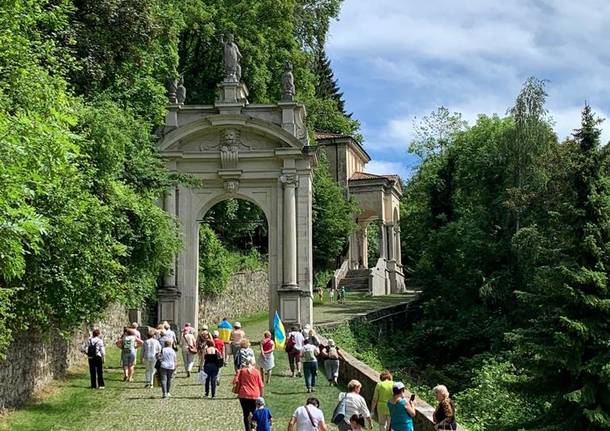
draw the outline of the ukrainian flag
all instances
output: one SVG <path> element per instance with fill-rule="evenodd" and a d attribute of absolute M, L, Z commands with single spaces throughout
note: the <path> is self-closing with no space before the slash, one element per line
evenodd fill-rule
<path fill-rule="evenodd" d="M 232 325 L 226 320 L 222 320 L 218 325 L 219 335 L 220 339 L 224 341 L 225 342 L 229 342 L 230 340 L 231 333 L 233 329 Z"/>
<path fill-rule="evenodd" d="M 283 349 L 285 344 L 286 338 L 286 334 L 284 326 L 277 311 L 276 311 L 274 316 L 273 325 L 275 343 L 275 347 L 278 348 Z"/>

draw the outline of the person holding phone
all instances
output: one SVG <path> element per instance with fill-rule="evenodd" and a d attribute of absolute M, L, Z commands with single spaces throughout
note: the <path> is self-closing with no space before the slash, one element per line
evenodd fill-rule
<path fill-rule="evenodd" d="M 414 403 L 415 396 L 413 394 L 409 400 L 404 398 L 405 385 L 401 382 L 395 382 L 393 386 L 393 398 L 387 402 L 391 420 L 391 429 L 394 431 L 414 431 L 413 422 L 413 418 L 416 414 Z"/>

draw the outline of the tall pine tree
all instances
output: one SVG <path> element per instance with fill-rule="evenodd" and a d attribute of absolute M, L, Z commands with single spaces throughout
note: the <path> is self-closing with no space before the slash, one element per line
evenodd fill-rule
<path fill-rule="evenodd" d="M 610 296 L 608 286 L 608 270 L 610 262 L 610 193 L 604 156 L 599 144 L 600 130 L 598 126 L 601 121 L 595 117 L 589 106 L 583 108 L 581 128 L 575 131 L 571 161 L 573 173 L 570 193 L 566 194 L 563 205 L 565 218 L 560 221 L 564 239 L 548 238 L 548 249 L 559 251 L 559 258 L 539 267 L 532 291 L 520 293 L 524 306 L 528 306 L 533 317 L 528 327 L 516 332 L 519 357 L 523 360 L 521 364 L 530 376 L 530 388 L 541 394 L 550 404 L 549 409 L 534 427 L 538 429 L 610 430 Z"/>
<path fill-rule="evenodd" d="M 314 71 L 317 77 L 315 89 L 316 96 L 322 99 L 330 99 L 335 101 L 338 109 L 342 114 L 348 117 L 352 115 L 345 112 L 345 103 L 343 99 L 343 94 L 338 87 L 337 80 L 334 76 L 331 65 L 325 50 L 322 46 L 316 50 L 314 64 Z"/>

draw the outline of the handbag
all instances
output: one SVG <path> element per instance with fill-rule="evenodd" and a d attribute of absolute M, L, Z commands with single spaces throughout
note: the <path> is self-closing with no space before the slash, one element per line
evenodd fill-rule
<path fill-rule="evenodd" d="M 339 402 L 335 408 L 332 415 L 332 422 L 336 425 L 338 425 L 345 422 L 346 413 L 347 393 Z"/>
<path fill-rule="evenodd" d="M 189 345 L 188 347 L 188 351 L 193 354 L 199 353 L 198 352 L 196 345 Z"/>
<path fill-rule="evenodd" d="M 318 431 L 319 429 L 317 426 L 314 422 L 310 412 L 307 405 L 304 406 L 304 407 L 306 411 L 310 421 L 312 425 L 313 431 Z"/>
<path fill-rule="evenodd" d="M 208 376 L 206 372 L 203 369 L 199 371 L 198 376 L 198 383 L 203 385 L 206 381 Z"/>

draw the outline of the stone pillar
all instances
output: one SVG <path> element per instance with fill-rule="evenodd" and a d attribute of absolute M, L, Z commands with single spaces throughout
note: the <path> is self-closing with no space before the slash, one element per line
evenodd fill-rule
<path fill-rule="evenodd" d="M 400 224 L 396 223 L 395 226 L 394 230 L 395 236 L 395 259 L 398 264 L 402 264 L 401 259 L 401 251 Z"/>
<path fill-rule="evenodd" d="M 158 299 L 157 316 L 159 321 L 167 321 L 178 326 L 177 320 L 179 315 L 179 302 L 181 293 L 177 288 L 176 256 L 173 256 L 173 266 L 164 274 L 163 281 L 163 286 L 158 290 L 157 301 Z M 172 218 L 176 218 L 177 214 L 176 207 L 176 189 L 173 187 L 166 192 L 164 202 L 164 209 Z"/>
<path fill-rule="evenodd" d="M 164 206 L 165 210 L 172 218 L 176 219 L 176 191 L 174 187 L 166 192 Z M 172 268 L 164 275 L 163 284 L 164 287 L 177 287 L 176 278 L 176 260 L 174 255 Z"/>
<path fill-rule="evenodd" d="M 368 233 L 367 226 L 369 225 L 363 225 L 361 228 L 361 240 L 362 238 L 361 247 L 361 252 L 362 260 L 363 264 L 361 269 L 368 268 L 369 268 L 368 255 Z"/>
<path fill-rule="evenodd" d="M 380 226 L 379 253 L 380 258 L 386 258 L 387 260 L 387 238 L 385 225 L 381 222 Z"/>
<path fill-rule="evenodd" d="M 282 175 L 280 179 L 284 185 L 283 220 L 283 288 L 298 288 L 297 279 L 297 236 L 296 227 L 297 223 L 296 216 L 296 189 L 299 178 L 295 175 L 290 174 L 288 175 Z"/>
<path fill-rule="evenodd" d="M 396 260 L 395 253 L 395 242 L 394 225 L 392 222 L 391 224 L 387 224 L 385 227 L 386 235 L 388 243 L 387 247 L 388 251 L 387 259 L 390 261 L 394 261 Z"/>

